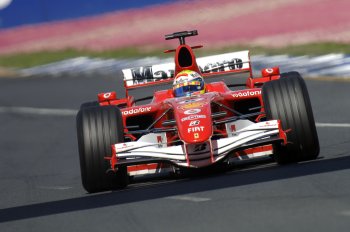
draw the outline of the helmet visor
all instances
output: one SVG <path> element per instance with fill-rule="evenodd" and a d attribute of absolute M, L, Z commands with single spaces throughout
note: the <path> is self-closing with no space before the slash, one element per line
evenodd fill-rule
<path fill-rule="evenodd" d="M 204 83 L 200 81 L 189 81 L 191 82 L 177 84 L 174 88 L 174 93 L 176 97 L 180 97 L 185 96 L 188 94 L 196 92 L 201 91 L 204 89 Z"/>

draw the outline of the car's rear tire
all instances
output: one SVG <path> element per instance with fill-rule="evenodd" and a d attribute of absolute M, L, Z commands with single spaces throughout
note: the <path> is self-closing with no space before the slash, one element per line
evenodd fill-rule
<path fill-rule="evenodd" d="M 310 101 L 306 85 L 303 79 L 298 72 L 290 72 L 281 75 L 281 79 L 265 83 L 262 89 L 262 94 L 267 120 L 275 119 L 279 119 L 281 122 L 283 130 L 291 129 L 291 131 L 287 133 L 288 144 L 286 146 L 280 145 L 274 145 L 274 154 L 276 161 L 280 164 L 316 159 L 319 153 L 319 143 Z"/>
<path fill-rule="evenodd" d="M 124 141 L 122 115 L 120 110 L 114 106 L 98 107 L 90 107 L 81 109 L 78 113 L 76 118 L 80 163 L 82 183 L 84 188 L 90 193 L 111 190 L 128 186 L 127 185 L 129 180 L 126 167 L 119 168 L 116 173 L 112 172 L 106 173 L 110 166 L 109 161 L 104 158 L 112 155 L 111 145 L 117 143 Z"/>

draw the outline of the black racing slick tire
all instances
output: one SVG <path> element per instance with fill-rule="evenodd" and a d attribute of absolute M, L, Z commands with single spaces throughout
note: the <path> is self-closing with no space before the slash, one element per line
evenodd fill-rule
<path fill-rule="evenodd" d="M 98 107 L 90 107 L 81 109 L 78 113 L 76 118 L 78 142 L 82 184 L 86 191 L 90 193 L 105 191 L 126 187 L 129 180 L 126 167 L 118 168 L 117 172 L 107 172 L 110 167 L 109 160 L 104 159 L 112 155 L 111 145 L 117 143 L 124 141 L 122 115 L 120 109 L 114 106 Z"/>
<path fill-rule="evenodd" d="M 97 101 L 94 101 L 90 102 L 86 102 L 82 104 L 81 103 L 80 109 L 85 109 L 86 108 L 99 106 L 99 103 Z"/>
<path fill-rule="evenodd" d="M 315 159 L 318 157 L 320 148 L 311 105 L 306 85 L 301 75 L 297 72 L 289 72 L 281 75 L 281 79 L 265 83 L 262 88 L 262 94 L 267 120 L 280 119 L 283 130 L 290 130 L 287 134 L 288 145 L 274 145 L 274 155 L 276 160 L 279 164 L 283 164 L 302 161 Z"/>

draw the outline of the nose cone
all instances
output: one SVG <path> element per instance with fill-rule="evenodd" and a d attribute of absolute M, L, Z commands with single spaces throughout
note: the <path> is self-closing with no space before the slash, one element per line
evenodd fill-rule
<path fill-rule="evenodd" d="M 211 138 L 213 132 L 211 114 L 210 99 L 203 97 L 199 97 L 195 98 L 191 98 L 186 100 L 179 101 L 174 104 L 174 108 L 175 118 L 177 123 L 178 131 L 180 139 L 187 143 L 199 143 L 204 142 Z"/>

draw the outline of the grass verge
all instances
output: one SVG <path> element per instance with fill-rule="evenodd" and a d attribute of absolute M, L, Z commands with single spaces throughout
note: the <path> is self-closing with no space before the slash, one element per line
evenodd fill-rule
<path fill-rule="evenodd" d="M 11 68 L 26 68 L 50 63 L 81 56 L 107 58 L 137 58 L 149 56 L 168 57 L 172 56 L 172 54 L 165 54 L 162 52 L 165 48 L 148 48 L 146 49 L 134 47 L 112 50 L 98 52 L 76 50 L 72 49 L 56 51 L 46 51 L 30 53 L 16 54 L 6 55 L 0 56 L 0 67 Z M 219 48 L 203 48 L 195 51 L 198 56 L 202 56 L 242 50 L 251 50 L 251 55 L 264 54 L 268 55 L 287 54 L 295 56 L 306 55 L 319 55 L 333 53 L 343 53 L 350 54 L 350 48 L 349 44 L 337 43 L 313 43 L 315 44 L 310 44 L 295 46 L 289 46 L 280 48 L 255 47 L 242 45 L 230 46 Z"/>

